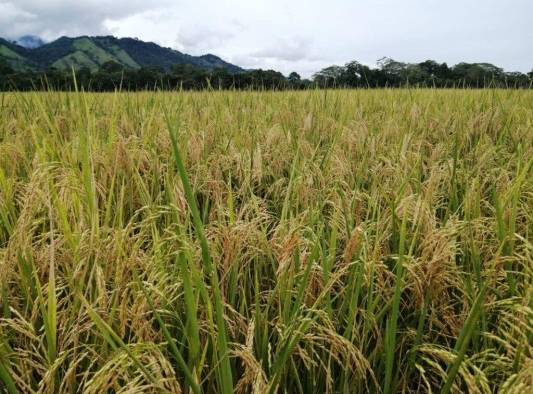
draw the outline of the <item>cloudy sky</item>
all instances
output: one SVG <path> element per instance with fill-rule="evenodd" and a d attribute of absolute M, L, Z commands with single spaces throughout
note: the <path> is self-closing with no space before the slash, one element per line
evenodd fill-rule
<path fill-rule="evenodd" d="M 503 67 L 508 71 L 528 71 L 533 69 L 533 0 L 267 0 L 189 0 L 0 0 L 0 36 L 13 39 L 26 34 L 33 34 L 51 40 L 63 35 L 108 35 L 136 37 L 196 55 L 207 53 L 213 53 L 245 68 L 272 68 L 287 73 L 294 70 L 307 77 L 325 66 L 356 60 L 373 66 L 378 58 L 386 56 L 399 60 L 411 62 L 423 61 L 429 58 L 454 64 L 461 61 L 476 62 L 487 61 Z"/>

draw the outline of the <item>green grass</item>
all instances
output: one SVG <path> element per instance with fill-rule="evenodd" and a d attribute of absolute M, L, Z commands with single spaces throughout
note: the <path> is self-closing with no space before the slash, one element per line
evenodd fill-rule
<path fill-rule="evenodd" d="M 277 92 L 154 92 L 101 94 L 52 92 L 1 94 L 0 104 L 0 393 L 194 392 L 463 393 L 521 393 L 530 391 L 533 362 L 533 92 L 524 90 L 388 90 Z"/>
<path fill-rule="evenodd" d="M 102 64 L 109 61 L 115 61 L 126 66 L 134 68 L 138 68 L 139 66 L 125 51 L 115 46 L 110 46 L 110 52 L 103 49 L 96 45 L 88 38 L 79 38 L 73 42 L 74 52 L 55 61 L 52 65 L 53 66 L 60 69 L 72 69 L 70 68 L 78 69 L 82 67 L 87 67 L 93 71 L 97 71 Z"/>
<path fill-rule="evenodd" d="M 0 60 L 4 61 L 12 67 L 19 69 L 23 71 L 28 71 L 33 69 L 32 65 L 28 61 L 28 60 L 23 57 L 6 46 L 4 45 L 0 45 Z"/>
<path fill-rule="evenodd" d="M 93 71 L 97 71 L 99 68 L 99 64 L 90 59 L 84 52 L 78 50 L 73 53 L 63 57 L 54 62 L 51 66 L 60 69 L 79 69 L 83 67 L 87 67 Z"/>
<path fill-rule="evenodd" d="M 23 57 L 18 54 L 4 45 L 0 45 L 0 55 L 9 59 L 19 60 L 23 60 Z"/>
<path fill-rule="evenodd" d="M 112 54 L 118 61 L 120 63 L 131 68 L 136 69 L 140 67 L 139 64 L 132 59 L 128 53 L 119 47 L 115 45 L 110 45 L 107 50 L 112 53 Z"/>
<path fill-rule="evenodd" d="M 72 43 L 73 47 L 79 51 L 82 51 L 92 58 L 93 61 L 100 65 L 108 61 L 116 60 L 113 56 L 95 44 L 88 38 L 79 38 Z"/>

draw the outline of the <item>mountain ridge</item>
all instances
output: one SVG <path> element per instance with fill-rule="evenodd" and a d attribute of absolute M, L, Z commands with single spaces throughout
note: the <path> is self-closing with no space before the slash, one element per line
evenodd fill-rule
<path fill-rule="evenodd" d="M 63 36 L 51 42 L 30 48 L 25 47 L 16 42 L 0 38 L 0 58 L 15 69 L 20 71 L 43 70 L 54 68 L 62 70 L 71 68 L 78 69 L 86 67 L 94 71 L 98 70 L 104 63 L 111 61 L 115 62 L 126 68 L 137 69 L 147 66 L 158 66 L 168 71 L 174 64 L 189 65 L 205 69 L 223 68 L 232 73 L 239 73 L 245 71 L 240 67 L 225 61 L 216 55 L 208 54 L 197 56 L 190 55 L 171 48 L 161 46 L 155 43 L 127 37 L 119 38 L 112 36 L 85 36 L 71 37 Z"/>

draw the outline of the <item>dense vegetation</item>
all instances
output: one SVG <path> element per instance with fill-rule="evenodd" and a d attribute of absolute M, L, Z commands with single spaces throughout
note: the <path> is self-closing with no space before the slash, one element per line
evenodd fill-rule
<path fill-rule="evenodd" d="M 157 66 L 148 66 L 137 69 L 125 68 L 115 62 L 106 62 L 96 73 L 87 68 L 80 68 L 76 72 L 53 69 L 43 72 L 15 72 L 7 66 L 0 65 L 0 90 L 6 91 L 13 90 L 23 91 L 36 90 L 73 90 L 76 84 L 81 89 L 88 91 L 112 91 L 120 89 L 132 91 L 162 89 L 166 90 L 185 89 L 205 89 L 209 88 L 240 89 L 259 87 L 270 89 L 281 89 L 288 86 L 287 80 L 281 73 L 270 70 L 266 71 L 258 70 L 234 74 L 223 68 L 210 70 L 189 65 L 173 65 L 169 71 Z M 74 75 L 76 80 L 74 84 Z"/>
<path fill-rule="evenodd" d="M 533 348 L 533 94 L 532 90 L 384 89 L 380 90 L 316 90 L 281 92 L 200 92 L 86 93 L 40 92 L 0 94 L 0 391 L 49 393 L 236 392 L 408 393 L 412 392 L 527 393 L 532 388 Z"/>
<path fill-rule="evenodd" d="M 506 72 L 501 68 L 488 63 L 460 63 L 450 68 L 446 63 L 440 63 L 430 60 L 415 64 L 399 62 L 389 58 L 379 59 L 377 68 L 371 68 L 356 61 L 347 63 L 344 67 L 332 66 L 324 69 L 315 75 L 315 80 L 321 86 L 372 87 L 396 87 L 405 85 L 424 87 L 469 87 L 478 88 L 491 87 L 521 88 L 533 87 L 533 70 L 527 74 L 516 72 Z"/>
<path fill-rule="evenodd" d="M 76 68 L 77 86 L 87 91 L 144 90 L 161 89 L 165 90 L 184 89 L 267 89 L 273 90 L 340 87 L 350 88 L 403 87 L 407 86 L 444 88 L 448 87 L 464 87 L 479 88 L 488 87 L 511 88 L 531 88 L 533 84 L 533 71 L 528 74 L 514 72 L 510 73 L 490 64 L 473 64 L 461 63 L 452 67 L 430 60 L 417 64 L 402 63 L 387 58 L 380 61 L 377 68 L 372 68 L 353 61 L 342 67 L 336 66 L 327 67 L 314 75 L 312 80 L 302 79 L 295 71 L 286 77 L 279 72 L 271 70 L 256 70 L 235 72 L 230 69 L 221 67 L 211 68 L 199 67 L 189 64 L 175 64 L 166 68 L 159 66 L 127 67 L 115 61 L 106 61 L 96 72 L 87 67 Z M 53 68 L 43 72 L 26 71 L 17 72 L 7 64 L 0 61 L 0 90 L 23 90 L 46 89 L 72 90 L 74 87 L 72 70 Z"/>

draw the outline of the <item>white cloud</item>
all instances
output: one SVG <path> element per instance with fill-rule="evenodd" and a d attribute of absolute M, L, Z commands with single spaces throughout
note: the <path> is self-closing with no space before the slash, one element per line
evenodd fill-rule
<path fill-rule="evenodd" d="M 306 76 L 329 64 L 342 64 L 353 59 L 372 65 L 383 55 L 406 61 L 421 61 L 429 58 L 454 64 L 460 61 L 488 61 L 502 66 L 508 70 L 529 71 L 533 66 L 533 52 L 530 48 L 533 36 L 529 20 L 533 12 L 533 3 L 529 0 L 451 0 L 444 2 L 437 0 L 332 0 L 326 3 L 319 0 L 272 0 L 268 2 L 257 0 L 197 0 L 193 2 L 182 0 L 76 0 L 22 0 L 6 1 L 0 0 L 0 36 L 13 38 L 25 34 L 36 34 L 50 40 L 60 35 L 103 34 L 138 37 L 193 54 L 212 53 L 247 68 L 272 68 L 287 73 L 294 70 Z"/>
<path fill-rule="evenodd" d="M 283 40 L 278 40 L 270 46 L 261 49 L 251 54 L 255 57 L 260 58 L 265 58 L 290 61 L 298 61 L 309 58 L 311 48 L 310 41 L 302 37 L 293 37 Z"/>
<path fill-rule="evenodd" d="M 150 3 L 140 0 L 81 0 L 77 1 L 65 0 L 24 0 L 8 1 L 0 0 L 0 11 L 4 8 L 18 10 L 15 15 L 5 17 L 2 12 L 0 31 L 0 36 L 15 38 L 22 34 L 36 34 L 48 39 L 53 39 L 63 35 L 104 34 L 109 33 L 103 24 L 105 18 L 120 18 L 135 14 L 152 7 Z M 159 6 L 168 6 L 169 0 L 158 0 Z"/>
<path fill-rule="evenodd" d="M 178 32 L 176 42 L 177 45 L 187 52 L 195 54 L 199 52 L 204 53 L 209 50 L 224 45 L 224 43 L 234 38 L 238 33 L 236 29 L 226 28 L 215 29 L 207 25 L 193 25 L 189 24 L 181 27 Z"/>
<path fill-rule="evenodd" d="M 11 2 L 0 2 L 0 21 L 5 24 L 6 24 L 15 19 L 28 20 L 36 20 L 36 15 L 19 8 Z"/>
<path fill-rule="evenodd" d="M 9 26 L 13 25 L 11 30 L 14 35 L 4 35 L 8 38 L 15 38 L 16 36 L 24 34 L 25 30 L 30 26 L 36 22 L 37 16 L 34 14 L 18 7 L 10 2 L 0 2 L 0 26 Z"/>

